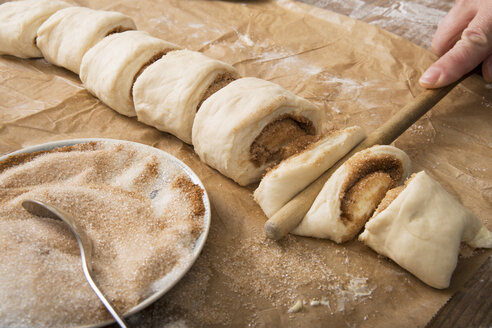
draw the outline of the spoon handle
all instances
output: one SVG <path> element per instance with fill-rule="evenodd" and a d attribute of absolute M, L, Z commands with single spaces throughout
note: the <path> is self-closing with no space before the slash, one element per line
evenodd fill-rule
<path fill-rule="evenodd" d="M 124 328 L 128 327 L 125 322 L 122 316 L 116 308 L 105 296 L 99 288 L 96 283 L 92 278 L 87 265 L 87 262 L 83 261 L 82 264 L 84 274 L 90 286 L 113 317 L 120 327 Z M 81 251 L 82 254 L 82 248 Z"/>

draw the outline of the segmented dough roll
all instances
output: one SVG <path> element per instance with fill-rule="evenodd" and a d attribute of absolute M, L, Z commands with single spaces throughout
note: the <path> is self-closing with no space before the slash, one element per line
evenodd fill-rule
<path fill-rule="evenodd" d="M 116 33 L 108 36 L 91 48 L 83 57 L 80 69 L 80 77 L 88 91 L 97 97 L 107 105 L 121 114 L 132 117 L 136 116 L 132 96 L 132 89 L 134 82 L 140 73 L 150 64 L 160 58 L 168 52 L 179 48 L 179 46 L 151 36 L 144 31 L 128 31 L 120 33 Z"/>
<path fill-rule="evenodd" d="M 162 131 L 169 132 L 187 143 L 191 143 L 193 122 L 200 105 L 206 98 L 240 76 L 231 65 L 208 57 L 198 52 L 186 50 L 176 50 L 169 53 L 148 67 L 137 79 L 133 88 L 133 96 L 138 120 L 146 124 L 153 126 Z"/>
<path fill-rule="evenodd" d="M 374 146 L 357 153 L 336 170 L 326 183 L 310 209 L 301 222 L 293 231 L 294 234 L 322 238 L 327 238 L 339 243 L 352 239 L 360 230 L 372 214 L 389 189 L 401 184 L 408 177 L 410 170 L 410 160 L 404 152 L 392 146 Z"/>
<path fill-rule="evenodd" d="M 304 150 L 284 160 L 265 174 L 254 193 L 254 197 L 268 218 L 272 216 L 298 193 L 311 183 L 334 164 L 354 147 L 364 139 L 365 135 L 360 127 L 356 126 L 332 132 L 310 145 Z"/>
<path fill-rule="evenodd" d="M 131 18 L 118 12 L 94 10 L 89 8 L 81 7 L 71 7 L 60 10 L 47 19 L 40 27 L 38 31 L 37 44 L 46 60 L 51 63 L 68 69 L 78 74 L 80 70 L 80 64 L 85 53 L 94 45 L 105 37 L 113 33 L 136 29 L 135 24 Z"/>
<path fill-rule="evenodd" d="M 437 288 L 445 288 L 449 286 L 452 274 L 456 266 L 460 247 L 462 241 L 475 248 L 492 248 L 492 233 L 484 226 L 482 222 L 457 201 L 437 182 L 423 171 L 416 174 L 403 186 L 390 191 L 380 205 L 372 218 L 366 223 L 364 232 L 360 234 L 359 239 L 377 252 L 388 257 L 430 286 Z"/>
<path fill-rule="evenodd" d="M 204 162 L 218 170 L 241 185 L 246 185 L 258 181 L 267 167 L 275 164 L 282 159 L 287 157 L 297 150 L 299 144 L 305 143 L 309 138 L 319 133 L 320 129 L 320 113 L 319 108 L 306 100 L 295 95 L 274 83 L 255 78 L 241 78 L 229 84 L 209 97 L 202 105 L 195 118 L 192 131 L 192 141 L 196 152 Z"/>
<path fill-rule="evenodd" d="M 0 54 L 7 54 L 23 58 L 42 57 L 42 54 L 36 45 L 37 32 L 40 25 L 54 13 L 59 10 L 70 6 L 68 3 L 56 0 L 27 0 L 23 1 L 7 2 L 0 5 Z"/>

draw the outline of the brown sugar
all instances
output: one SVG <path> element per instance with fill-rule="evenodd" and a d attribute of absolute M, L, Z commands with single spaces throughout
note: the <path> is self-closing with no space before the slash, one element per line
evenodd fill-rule
<path fill-rule="evenodd" d="M 181 175 L 173 180 L 172 187 L 175 188 L 180 189 L 185 195 L 191 207 L 190 213 L 187 218 L 191 227 L 191 234 L 194 238 L 198 237 L 202 230 L 203 222 L 203 217 L 205 213 L 205 206 L 203 202 L 203 191 L 201 187 L 193 183 L 187 176 Z"/>
<path fill-rule="evenodd" d="M 135 180 L 135 183 L 144 185 L 145 184 L 156 179 L 158 177 L 159 173 L 159 164 L 158 159 L 154 157 L 155 158 L 151 158 L 149 162 L 145 163 L 145 167 L 143 171 L 139 174 Z"/>
<path fill-rule="evenodd" d="M 405 186 L 398 186 L 398 187 L 388 190 L 385 196 L 380 203 L 377 208 L 374 214 L 374 215 L 378 214 L 387 208 L 396 198 L 400 193 L 404 190 Z"/>
<path fill-rule="evenodd" d="M 169 52 L 176 49 L 170 48 L 162 51 L 160 51 L 153 55 L 148 61 L 144 63 L 134 76 L 130 90 L 130 98 L 133 99 L 133 87 L 137 79 L 143 72 L 146 68 L 164 56 Z"/>
<path fill-rule="evenodd" d="M 50 152 L 68 152 L 76 150 L 84 151 L 87 150 L 94 150 L 95 146 L 95 142 L 90 142 L 88 143 L 80 144 L 76 145 L 57 148 L 53 150 L 46 150 L 29 153 L 26 153 L 13 156 L 9 156 L 6 160 L 0 162 L 0 173 L 9 168 L 24 163 L 29 162 L 38 156 Z"/>
<path fill-rule="evenodd" d="M 320 138 L 320 136 L 310 135 L 305 135 L 298 138 L 297 138 L 293 141 L 281 149 L 281 159 L 285 159 L 294 155 L 302 153 L 305 150 L 311 145 L 318 141 Z"/>
<path fill-rule="evenodd" d="M 216 78 L 210 85 L 204 93 L 198 105 L 197 106 L 196 110 L 197 112 L 200 108 L 203 102 L 207 99 L 213 94 L 226 86 L 230 83 L 234 81 L 236 79 L 228 72 L 223 72 L 225 73 L 220 73 Z"/>
<path fill-rule="evenodd" d="M 365 157 L 358 155 L 358 157 L 354 157 L 348 162 L 345 164 L 350 165 L 350 172 L 343 188 L 342 189 L 346 191 L 350 189 L 355 183 L 368 174 L 378 171 L 384 172 L 388 174 L 395 183 L 390 187 L 396 186 L 401 179 L 404 172 L 402 164 L 398 159 L 388 155 L 381 155 L 369 157 Z M 343 199 L 344 195 L 343 193 L 340 198 Z"/>
<path fill-rule="evenodd" d="M 366 221 L 367 221 L 383 198 L 394 182 L 388 174 L 380 171 L 369 174 L 363 177 L 346 192 L 341 205 L 342 215 L 341 213 L 342 220 L 350 221 L 360 229 Z"/>
<path fill-rule="evenodd" d="M 92 241 L 94 277 L 110 300 L 124 313 L 157 291 L 189 261 L 197 239 L 203 230 L 203 217 L 205 209 L 202 199 L 203 191 L 185 175 L 177 164 L 155 152 L 137 148 L 130 144 L 95 142 L 10 158 L 7 163 L 0 163 L 4 169 L 0 177 L 0 292 L 0 327 L 14 321 L 21 326 L 54 327 L 94 324 L 111 318 L 83 276 L 79 250 L 75 238 L 63 222 L 35 216 L 23 210 L 21 201 L 28 198 L 40 200 L 66 211 L 74 217 Z"/>
<path fill-rule="evenodd" d="M 387 208 L 398 196 L 406 187 L 415 176 L 415 172 L 405 181 L 404 185 L 388 190 L 388 191 L 378 206 L 374 214 L 374 215 L 378 214 Z"/>
<path fill-rule="evenodd" d="M 132 29 L 121 26 L 117 26 L 115 27 L 106 34 L 105 36 L 108 36 L 112 34 L 120 33 L 131 30 Z"/>
<path fill-rule="evenodd" d="M 344 242 L 353 238 L 360 230 L 368 219 L 372 216 L 378 205 L 383 199 L 387 191 L 396 186 L 401 180 L 404 173 L 403 165 L 399 159 L 389 155 L 367 155 L 363 153 L 358 153 L 345 162 L 348 172 L 341 188 L 340 198 L 341 221 L 346 227 L 346 232 L 339 242 Z"/>
<path fill-rule="evenodd" d="M 312 141 L 304 137 L 315 134 L 314 128 L 311 122 L 304 118 L 300 117 L 295 117 L 291 115 L 284 115 L 267 125 L 256 138 L 250 147 L 251 161 L 255 166 L 259 167 L 268 163 L 276 164 L 278 162 L 303 149 L 307 146 L 305 141 Z"/>

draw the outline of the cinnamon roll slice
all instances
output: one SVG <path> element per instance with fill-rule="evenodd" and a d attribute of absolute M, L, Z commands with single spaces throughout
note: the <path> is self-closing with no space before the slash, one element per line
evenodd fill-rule
<path fill-rule="evenodd" d="M 374 146 L 357 153 L 336 170 L 326 183 L 310 209 L 301 222 L 293 231 L 294 234 L 322 238 L 327 238 L 339 243 L 353 239 L 376 209 L 388 190 L 399 185 L 408 177 L 410 170 L 410 159 L 404 152 L 397 148 L 390 146 Z"/>
<path fill-rule="evenodd" d="M 334 131 L 324 136 L 319 140 L 307 146 L 306 149 L 289 157 L 267 171 L 254 193 L 254 197 L 268 218 L 272 216 L 298 193 L 311 183 L 334 164 L 354 147 L 364 139 L 365 135 L 361 128 L 357 126 L 353 126 L 342 130 Z"/>
<path fill-rule="evenodd" d="M 126 32 L 112 34 L 106 37 L 89 50 L 82 59 L 80 70 L 80 77 L 88 91 L 97 97 L 108 106 L 121 114 L 132 117 L 136 115 L 132 94 L 132 89 L 135 81 L 147 66 L 159 59 L 169 51 L 178 49 L 179 46 L 151 36 L 144 31 L 124 31 Z"/>
<path fill-rule="evenodd" d="M 4 54 L 11 55 L 22 58 L 35 58 L 43 56 L 36 44 L 37 33 L 41 24 L 57 11 L 70 6 L 68 3 L 57 0 L 26 0 L 24 1 L 13 1 L 4 3 L 0 5 L 0 55 Z"/>
<path fill-rule="evenodd" d="M 169 53 L 148 67 L 137 79 L 133 88 L 133 96 L 138 120 L 148 125 L 153 126 L 162 131 L 169 132 L 187 143 L 192 143 L 192 127 L 195 116 L 200 106 L 208 97 L 239 77 L 237 71 L 230 65 L 215 59 L 210 58 L 198 52 L 187 50 L 177 50 Z"/>
<path fill-rule="evenodd" d="M 70 7 L 58 11 L 46 20 L 39 28 L 36 42 L 43 55 L 47 61 L 58 66 L 64 67 L 73 72 L 79 74 L 81 61 L 85 53 L 93 46 L 107 36 L 113 33 L 136 29 L 136 25 L 130 17 L 117 12 L 96 10 L 84 7 Z"/>
<path fill-rule="evenodd" d="M 492 234 L 477 217 L 465 208 L 446 191 L 442 186 L 422 170 L 407 181 L 406 185 L 390 191 L 383 200 L 372 218 L 366 223 L 364 232 L 359 235 L 359 239 L 378 253 L 388 257 L 430 286 L 441 289 L 449 286 L 451 277 L 457 264 L 461 241 L 474 248 L 492 248 Z"/>
<path fill-rule="evenodd" d="M 267 168 L 275 165 L 300 149 L 304 149 L 308 143 L 318 136 L 321 127 L 320 118 L 320 111 L 317 106 L 274 83 L 260 79 L 248 77 L 239 79 L 230 83 L 212 95 L 204 101 L 196 115 L 192 130 L 192 141 L 196 152 L 204 162 L 241 185 L 247 185 L 258 181 Z"/>

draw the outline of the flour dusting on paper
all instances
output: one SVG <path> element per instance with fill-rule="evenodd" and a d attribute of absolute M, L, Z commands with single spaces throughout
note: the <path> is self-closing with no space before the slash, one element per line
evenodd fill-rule
<path fill-rule="evenodd" d="M 297 75 L 298 85 L 303 85 L 307 80 L 311 84 L 321 85 L 326 91 L 321 94 L 315 94 L 309 99 L 319 104 L 327 101 L 331 102 L 336 99 L 338 101 L 345 99 L 359 103 L 362 107 L 367 109 L 376 107 L 378 104 L 365 99 L 361 90 L 368 89 L 382 91 L 388 90 L 376 87 L 382 81 L 374 80 L 360 81 L 353 79 L 333 75 L 329 73 L 331 67 L 323 67 L 307 60 L 303 59 L 303 54 L 296 53 L 292 50 L 285 47 L 274 47 L 265 41 L 259 43 L 252 40 L 249 35 L 240 33 L 236 31 L 238 38 L 232 45 L 233 48 L 240 49 L 246 49 L 250 52 L 252 57 L 249 61 L 261 65 L 268 65 L 268 74 L 267 79 L 275 82 L 277 78 L 281 78 L 287 75 Z M 337 114 L 343 111 L 334 103 L 330 105 L 330 109 Z M 290 90 L 296 93 L 299 90 Z"/>
<path fill-rule="evenodd" d="M 265 65 L 266 69 L 264 78 L 274 82 L 288 75 L 296 75 L 297 86 L 305 86 L 309 80 L 309 85 L 321 87 L 325 91 L 321 93 L 317 92 L 311 95 L 305 95 L 312 101 L 322 106 L 329 102 L 329 110 L 337 114 L 341 114 L 343 110 L 335 103 L 345 100 L 349 100 L 364 109 L 369 109 L 377 107 L 378 103 L 367 98 L 364 90 L 368 90 L 380 92 L 388 91 L 388 88 L 379 88 L 382 82 L 378 80 L 368 80 L 362 81 L 340 76 L 336 76 L 330 73 L 331 68 L 318 65 L 311 60 L 304 59 L 304 53 L 297 53 L 287 47 L 281 47 L 273 45 L 267 40 L 257 41 L 253 40 L 249 34 L 240 32 L 234 28 L 237 39 L 229 46 L 236 51 L 246 51 L 250 57 L 247 61 L 249 63 L 254 63 L 259 66 Z M 293 89 L 293 93 L 299 93 L 299 90 Z"/>
<path fill-rule="evenodd" d="M 343 313 L 345 310 L 364 299 L 371 296 L 376 287 L 368 284 L 368 278 L 364 277 L 354 277 L 349 275 L 350 279 L 346 287 L 340 287 L 336 284 L 330 287 L 334 293 L 335 297 L 331 296 L 331 301 L 327 296 L 323 296 L 320 298 L 313 298 L 313 299 L 301 301 L 302 296 L 288 309 L 287 313 L 295 313 L 300 312 L 305 307 L 312 307 L 325 306 L 330 313 Z"/>
<path fill-rule="evenodd" d="M 155 18 L 151 18 L 148 22 L 154 26 L 165 25 L 171 27 L 176 25 L 176 21 L 172 19 L 173 18 L 165 15 L 160 16 Z"/>
<path fill-rule="evenodd" d="M 304 81 L 324 72 L 325 68 L 313 64 L 305 60 L 299 55 L 286 49 L 273 49 L 275 50 L 263 52 L 256 60 L 259 63 L 264 63 L 268 62 L 270 72 L 278 72 L 280 76 L 287 72 L 301 76 L 299 80 Z"/>
<path fill-rule="evenodd" d="M 379 82 L 375 80 L 364 81 L 360 81 L 348 78 L 344 78 L 335 76 L 328 74 L 323 74 L 323 79 L 319 82 L 329 86 L 335 86 L 340 89 L 343 93 L 352 95 L 350 97 L 358 96 L 361 90 L 365 88 L 372 88 Z"/>
<path fill-rule="evenodd" d="M 317 75 L 316 82 L 324 86 L 325 91 L 322 95 L 321 101 L 329 102 L 331 110 L 337 114 L 344 112 L 340 106 L 340 102 L 347 101 L 363 109 L 369 109 L 378 107 L 380 105 L 375 101 L 373 95 L 371 98 L 367 97 L 375 92 L 385 92 L 389 90 L 377 86 L 383 84 L 378 80 L 373 80 L 361 81 L 332 75 L 324 71 L 322 74 Z"/>

